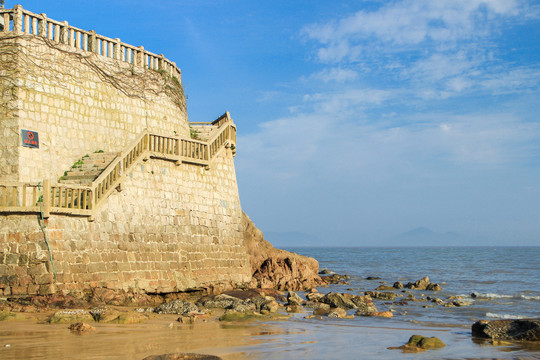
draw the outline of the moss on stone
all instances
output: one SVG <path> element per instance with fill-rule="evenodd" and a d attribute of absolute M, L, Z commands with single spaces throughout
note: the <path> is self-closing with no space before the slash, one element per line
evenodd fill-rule
<path fill-rule="evenodd" d="M 424 349 L 434 349 L 441 348 L 447 346 L 441 340 L 436 337 L 426 337 L 419 335 L 413 335 L 409 340 L 407 344 L 407 345 L 414 346 Z"/>
<path fill-rule="evenodd" d="M 81 322 L 93 322 L 94 320 L 92 316 L 88 311 L 82 310 L 63 310 L 57 312 L 49 318 L 48 323 L 53 324 L 69 324 Z"/>

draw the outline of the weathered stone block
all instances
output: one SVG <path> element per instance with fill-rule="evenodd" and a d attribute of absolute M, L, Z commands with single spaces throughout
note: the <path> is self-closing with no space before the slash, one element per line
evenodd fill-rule
<path fill-rule="evenodd" d="M 47 273 L 47 269 L 45 264 L 43 263 L 41 263 L 36 265 L 28 267 L 28 274 L 32 276 L 36 276 Z"/>
<path fill-rule="evenodd" d="M 46 284 L 50 284 L 54 282 L 54 279 L 53 274 L 41 274 L 43 275 L 38 275 L 33 277 L 34 281 L 34 283 L 39 285 Z"/>
<path fill-rule="evenodd" d="M 14 254 L 10 253 L 12 254 L 6 254 L 5 257 L 4 263 L 7 265 L 14 265 L 18 264 L 19 256 L 18 254 Z"/>
<path fill-rule="evenodd" d="M 22 295 L 27 294 L 28 286 L 12 286 L 11 289 L 11 295 Z"/>

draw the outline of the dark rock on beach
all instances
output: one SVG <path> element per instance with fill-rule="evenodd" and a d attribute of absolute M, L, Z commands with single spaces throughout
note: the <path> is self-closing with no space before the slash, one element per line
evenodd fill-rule
<path fill-rule="evenodd" d="M 378 311 L 371 297 L 369 296 L 356 296 L 351 299 L 356 306 L 357 310 L 356 315 L 359 316 L 365 316 L 378 312 Z"/>
<path fill-rule="evenodd" d="M 472 326 L 472 335 L 476 337 L 487 338 L 495 340 L 513 340 L 536 341 L 540 341 L 540 319 L 508 319 L 504 320 L 492 320 L 494 321 L 483 320 L 475 322 Z"/>
<path fill-rule="evenodd" d="M 399 289 L 397 290 L 403 289 L 404 285 L 400 282 L 398 281 L 394 283 L 393 286 L 394 289 Z"/>
<path fill-rule="evenodd" d="M 434 283 L 430 283 L 426 288 L 426 290 L 431 291 L 442 291 L 442 287 L 438 284 Z"/>
<path fill-rule="evenodd" d="M 314 315 L 324 315 L 328 314 L 331 310 L 331 309 L 330 305 L 323 303 L 314 303 L 312 306 Z"/>
<path fill-rule="evenodd" d="M 392 292 L 388 292 L 370 291 L 366 291 L 365 294 L 373 298 L 383 300 L 393 300 L 396 298 L 396 294 Z"/>
<path fill-rule="evenodd" d="M 287 301 L 288 305 L 303 305 L 305 302 L 298 294 L 292 291 L 289 291 L 287 297 Z"/>
<path fill-rule="evenodd" d="M 180 315 L 191 312 L 198 311 L 198 309 L 196 305 L 190 302 L 182 300 L 173 300 L 173 301 L 160 305 L 155 308 L 154 312 L 161 314 L 178 314 Z"/>
<path fill-rule="evenodd" d="M 316 292 L 314 293 L 310 293 L 306 294 L 306 297 L 309 301 L 316 302 L 320 301 L 321 298 L 324 297 L 324 294 Z"/>
<path fill-rule="evenodd" d="M 347 311 L 341 308 L 332 308 L 330 312 L 328 313 L 328 317 L 337 318 L 343 318 L 347 317 Z"/>
<path fill-rule="evenodd" d="M 351 299 L 344 296 L 344 294 L 330 292 L 320 299 L 320 302 L 322 302 L 327 304 L 334 308 L 353 309 L 357 307 L 351 300 Z"/>
<path fill-rule="evenodd" d="M 202 298 L 197 304 L 201 307 L 206 308 L 215 308 L 233 310 L 239 312 L 253 311 L 256 310 L 257 306 L 249 300 L 242 300 L 233 296 L 228 295 L 224 294 Z"/>
<path fill-rule="evenodd" d="M 322 276 L 321 278 L 324 284 L 335 284 L 348 285 L 347 281 L 350 277 L 347 275 L 331 274 L 333 275 L 326 276 Z"/>

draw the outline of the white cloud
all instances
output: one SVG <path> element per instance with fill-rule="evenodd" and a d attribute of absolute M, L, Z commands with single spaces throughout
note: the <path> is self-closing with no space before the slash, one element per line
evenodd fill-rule
<path fill-rule="evenodd" d="M 411 172 L 424 173 L 433 167 L 446 166 L 472 168 L 479 166 L 496 166 L 532 160 L 527 158 L 532 155 L 526 144 L 540 139 L 540 124 L 526 122 L 508 113 L 491 113 L 463 115 L 459 116 L 441 113 L 415 114 L 404 118 L 368 123 L 363 123 L 330 113 L 313 113 L 283 118 L 261 124 L 258 133 L 241 136 L 238 142 L 242 150 L 240 163 L 244 169 L 270 182 L 288 180 L 294 178 L 306 181 L 326 181 L 334 178 L 345 181 L 358 178 L 368 182 L 375 178 L 407 176 Z"/>
<path fill-rule="evenodd" d="M 350 68 L 362 63 L 362 74 L 358 72 L 358 79 L 363 75 L 372 75 L 372 83 L 375 78 L 401 80 L 403 88 L 408 87 L 423 98 L 447 98 L 467 91 L 480 89 L 497 91 L 497 87 L 508 88 L 508 81 L 491 79 L 493 73 L 510 72 L 511 64 L 506 64 L 497 57 L 498 48 L 491 41 L 509 18 L 519 23 L 527 12 L 533 12 L 526 2 L 517 0 L 404 0 L 390 2 L 373 11 L 359 11 L 347 17 L 321 24 L 311 24 L 303 28 L 303 34 L 318 44 L 317 59 L 324 63 L 340 64 L 332 69 Z M 338 78 L 339 72 L 334 74 L 329 70 L 324 70 L 316 74 L 321 78 Z M 517 85 L 519 74 L 514 72 L 508 80 Z M 529 72 L 536 71 L 532 67 Z"/>
<path fill-rule="evenodd" d="M 498 73 L 491 74 L 480 81 L 480 86 L 496 94 L 513 93 L 521 91 L 527 91 L 537 89 L 540 82 L 540 69 L 522 67 L 506 71 L 502 71 Z"/>
<path fill-rule="evenodd" d="M 324 83 L 333 82 L 342 83 L 354 80 L 358 78 L 358 74 L 356 71 L 349 69 L 345 69 L 338 67 L 328 68 L 316 73 L 312 74 L 309 78 L 311 79 L 326 82 Z"/>
<path fill-rule="evenodd" d="M 310 104 L 315 110 L 317 112 L 332 114 L 349 115 L 353 112 L 357 112 L 367 106 L 379 105 L 396 94 L 391 91 L 376 89 L 349 89 L 344 91 L 340 91 L 310 94 L 304 96 L 304 101 Z"/>
<path fill-rule="evenodd" d="M 338 62 L 347 58 L 353 61 L 366 53 L 371 53 L 374 44 L 380 43 L 394 46 L 398 48 L 386 48 L 386 52 L 399 51 L 404 46 L 408 47 L 433 40 L 448 46 L 457 41 L 469 40 L 489 33 L 490 25 L 494 18 L 500 16 L 517 16 L 523 7 L 518 1 L 508 0 L 500 1 L 478 0 L 406 0 L 388 4 L 373 12 L 359 11 L 352 15 L 336 21 L 332 21 L 325 24 L 314 24 L 306 26 L 302 31 L 306 36 L 323 44 L 317 55 L 321 61 Z M 375 47 L 375 51 L 380 51 L 380 47 Z"/>

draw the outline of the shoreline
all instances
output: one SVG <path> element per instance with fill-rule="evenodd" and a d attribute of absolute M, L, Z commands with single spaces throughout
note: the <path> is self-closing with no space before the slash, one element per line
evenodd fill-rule
<path fill-rule="evenodd" d="M 447 347 L 426 355 L 454 359 L 462 358 L 475 359 L 489 358 L 506 359 L 519 357 L 519 359 L 538 359 L 540 355 L 540 344 L 532 344 L 501 342 L 496 346 L 485 340 L 474 339 L 471 335 L 470 324 L 410 322 L 395 322 L 393 318 L 373 317 L 332 318 L 327 316 L 316 319 L 308 319 L 314 308 L 303 307 L 297 312 L 287 313 L 282 302 L 277 317 L 260 317 L 246 321 L 219 321 L 219 317 L 228 310 L 214 309 L 209 315 L 199 314 L 187 317 L 177 314 L 161 314 L 146 312 L 147 319 L 140 323 L 125 324 L 98 322 L 88 323 L 96 330 L 86 333 L 77 333 L 68 329 L 69 323 L 50 324 L 45 321 L 61 309 L 40 308 L 38 312 L 18 312 L 13 320 L 0 321 L 0 359 L 39 359 L 56 358 L 72 352 L 73 356 L 85 354 L 83 358 L 104 359 L 142 359 L 147 356 L 178 352 L 188 352 L 213 355 L 226 359 L 278 359 L 287 354 L 293 359 L 301 359 L 305 356 L 317 359 L 324 359 L 331 355 L 328 349 L 351 348 L 357 346 L 358 339 L 363 339 L 361 348 L 366 357 L 412 359 L 412 355 L 388 348 L 402 345 L 414 334 L 440 337 Z M 141 308 L 130 306 L 103 306 L 121 313 L 140 313 Z M 335 350 L 341 353 L 341 358 L 353 358 L 350 353 Z M 120 348 L 124 352 L 116 355 Z"/>
<path fill-rule="evenodd" d="M 411 359 L 419 356 L 386 349 L 390 346 L 398 346 L 413 334 L 420 333 L 426 336 L 438 336 L 447 344 L 447 350 L 436 350 L 424 356 L 454 359 L 462 358 L 475 359 L 489 358 L 504 359 L 516 358 L 523 359 L 538 359 L 532 349 L 514 344 L 499 346 L 478 345 L 467 335 L 449 328 L 437 328 L 411 325 L 406 327 L 354 324 L 345 319 L 335 319 L 319 322 L 303 319 L 308 312 L 294 315 L 290 320 L 266 320 L 243 322 L 220 322 L 214 316 L 205 321 L 197 321 L 193 324 L 183 324 L 176 321 L 177 315 L 166 314 L 156 315 L 143 324 L 120 324 L 100 323 L 92 324 L 97 330 L 90 333 L 78 334 L 69 330 L 67 324 L 56 324 L 36 323 L 31 319 L 0 322 L 0 358 L 8 359 L 79 358 L 106 359 L 142 359 L 147 356 L 177 352 L 205 354 L 218 356 L 224 359 L 277 359 L 288 353 L 295 359 L 303 358 L 299 353 L 312 353 L 309 357 L 317 359 L 329 358 L 327 344 L 341 343 L 342 338 L 351 338 L 351 333 L 367 342 L 362 347 L 367 357 Z M 469 349 L 475 347 L 484 348 L 485 356 L 475 356 Z M 341 358 L 355 358 L 334 345 L 336 353 L 341 353 Z M 379 321 L 386 322 L 392 320 L 380 318 Z M 455 356 L 448 356 L 449 348 Z M 10 348 L 4 347 L 9 342 Z"/>

